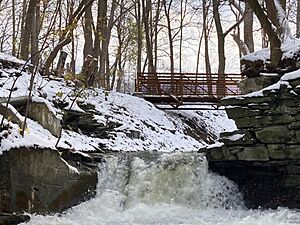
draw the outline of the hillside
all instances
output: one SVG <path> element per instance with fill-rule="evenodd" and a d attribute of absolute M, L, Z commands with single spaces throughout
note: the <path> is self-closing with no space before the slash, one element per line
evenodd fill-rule
<path fill-rule="evenodd" d="M 141 99 L 130 95 L 113 92 L 105 92 L 100 89 L 83 88 L 75 86 L 76 82 L 57 78 L 47 78 L 37 75 L 34 82 L 32 102 L 38 104 L 44 104 L 48 109 L 62 125 L 61 138 L 57 146 L 59 148 L 86 151 L 139 151 L 143 150 L 154 151 L 196 151 L 200 148 L 214 142 L 221 131 L 236 129 L 234 122 L 228 119 L 224 111 L 172 111 L 167 113 L 159 110 L 153 105 Z M 28 119 L 24 138 L 20 134 L 20 126 L 10 121 L 8 129 L 1 129 L 1 151 L 23 146 L 33 146 L 46 147 L 54 149 L 58 139 L 40 124 L 32 119 Z M 0 59 L 2 63 L 0 82 L 1 87 L 0 94 L 0 100 L 4 106 L 12 89 L 12 100 L 27 98 L 31 75 L 27 70 L 21 71 L 23 62 L 15 58 L 1 54 Z M 14 106 L 9 105 L 13 112 L 17 110 L 16 114 L 20 121 L 24 121 L 25 107 L 24 103 Z M 12 87 L 14 80 L 16 80 L 16 84 Z M 5 119 L 5 124 L 9 123 Z"/>

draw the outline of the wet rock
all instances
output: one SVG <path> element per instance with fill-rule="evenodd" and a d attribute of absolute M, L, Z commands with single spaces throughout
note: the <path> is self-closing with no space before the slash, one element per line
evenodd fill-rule
<path fill-rule="evenodd" d="M 262 117 L 262 124 L 265 125 L 281 125 L 288 124 L 295 121 L 295 119 L 292 115 L 284 114 L 285 115 L 281 115 L 277 116 L 279 115 L 266 116 Z"/>
<path fill-rule="evenodd" d="M 252 128 L 261 128 L 262 126 L 262 122 L 261 117 L 257 116 L 259 117 L 251 117 L 237 118 L 235 119 L 236 125 L 239 129 L 243 129 L 251 127 Z"/>
<path fill-rule="evenodd" d="M 222 147 L 222 151 L 223 157 L 225 160 L 237 160 L 236 151 L 241 151 L 241 149 L 230 149 L 226 147 Z"/>
<path fill-rule="evenodd" d="M 231 108 L 226 108 L 226 112 L 229 118 L 232 119 L 247 117 L 253 117 L 257 116 L 261 114 L 261 111 L 259 110 L 249 110 L 249 108 L 245 107 L 229 107 Z"/>
<path fill-rule="evenodd" d="M 22 223 L 28 222 L 30 220 L 30 216 L 26 215 L 16 214 L 0 213 L 0 225 L 16 225 Z"/>
<path fill-rule="evenodd" d="M 62 159 L 58 151 L 49 149 L 21 148 L 19 149 L 13 149 L 0 155 L 0 165 L 5 164 L 5 169 L 0 166 L 1 170 L 0 183 L 0 199 L 6 199 L 6 204 L 0 203 L 2 211 L 11 212 L 49 213 L 54 212 L 60 212 L 65 209 L 89 198 L 94 196 L 97 182 L 97 173 L 95 169 L 86 166 L 79 162 L 69 161 L 69 164 Z"/>
<path fill-rule="evenodd" d="M 287 126 L 269 126 L 271 127 L 266 127 L 261 130 L 255 132 L 256 134 L 257 139 L 263 143 L 271 144 L 284 143 L 289 142 L 287 141 L 291 140 L 294 135 L 293 134 L 288 128 Z"/>
<path fill-rule="evenodd" d="M 223 156 L 222 148 L 220 147 L 217 147 L 208 149 L 204 150 L 208 153 L 206 155 L 209 161 L 216 161 L 224 159 Z"/>
<path fill-rule="evenodd" d="M 272 208 L 276 209 L 280 206 L 294 208 L 300 208 L 300 199 L 299 190 L 296 189 L 296 182 L 299 186 L 300 179 L 293 180 L 294 177 L 287 176 L 287 165 L 295 165 L 297 169 L 300 164 L 294 164 L 289 161 L 282 161 L 282 163 L 274 164 L 270 163 L 270 161 L 259 162 L 255 161 L 245 161 L 238 160 L 234 161 L 209 161 L 209 168 L 214 172 L 227 177 L 236 183 L 244 197 L 245 204 L 249 208 Z"/>
<path fill-rule="evenodd" d="M 279 144 L 281 145 L 272 144 L 270 145 L 267 146 L 267 147 L 269 151 L 269 154 L 272 159 L 287 159 L 289 156 L 289 151 L 286 146 L 287 145 Z"/>
<path fill-rule="evenodd" d="M 263 145 L 254 145 L 256 146 L 246 147 L 245 146 L 244 150 L 238 153 L 237 152 L 237 156 L 239 160 L 248 161 L 267 161 L 269 160 L 269 156 L 268 149 Z"/>
<path fill-rule="evenodd" d="M 289 129 L 294 130 L 299 130 L 300 128 L 300 121 L 295 121 L 297 122 L 291 122 L 288 126 Z"/>
<path fill-rule="evenodd" d="M 300 159 L 300 146 L 298 145 L 290 145 L 289 147 L 288 145 L 289 157 L 291 159 L 297 160 Z"/>

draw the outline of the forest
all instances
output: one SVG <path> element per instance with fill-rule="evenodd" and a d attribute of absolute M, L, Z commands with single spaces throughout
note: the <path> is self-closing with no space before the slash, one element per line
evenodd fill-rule
<path fill-rule="evenodd" d="M 247 1 L 227 0 L 203 0 L 199 1 L 185 0 L 59 0 L 0 0 L 0 51 L 17 57 L 30 63 L 33 71 L 38 71 L 45 76 L 53 75 L 67 79 L 86 79 L 89 85 L 122 92 L 132 92 L 134 88 L 134 81 L 137 73 L 145 72 L 154 73 L 160 71 L 172 73 L 177 72 L 204 72 L 208 74 L 215 72 L 221 74 L 227 71 L 240 69 L 236 62 L 243 56 L 260 49 L 270 47 L 271 51 L 270 68 L 276 68 L 282 56 L 281 45 L 285 40 L 300 36 L 300 0 L 279 0 L 269 1 L 251 0 Z"/>

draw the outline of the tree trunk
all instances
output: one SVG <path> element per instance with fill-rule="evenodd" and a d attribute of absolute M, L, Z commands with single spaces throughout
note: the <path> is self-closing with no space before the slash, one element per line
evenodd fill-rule
<path fill-rule="evenodd" d="M 212 83 L 211 69 L 209 53 L 208 37 L 209 39 L 208 30 L 208 23 L 207 18 L 208 14 L 209 6 L 207 6 L 207 1 L 205 0 L 203 0 L 202 4 L 203 14 L 203 26 L 204 42 L 205 60 L 205 66 L 207 81 L 208 92 L 211 97 L 212 94 L 212 89 L 213 91 Z"/>
<path fill-rule="evenodd" d="M 169 52 L 170 61 L 170 65 L 171 79 L 175 78 L 174 77 L 174 72 L 175 68 L 174 63 L 174 49 L 173 45 L 172 30 L 171 24 L 170 11 L 171 6 L 172 2 L 172 0 L 170 0 L 169 4 L 168 6 L 166 0 L 164 0 L 163 3 L 165 14 L 167 22 L 168 39 L 169 43 L 169 48 L 170 54 Z"/>
<path fill-rule="evenodd" d="M 51 52 L 46 60 L 44 67 L 44 71 L 45 75 L 49 76 L 49 73 L 50 67 L 56 57 L 58 53 L 63 47 L 71 42 L 72 35 L 72 31 L 75 29 L 78 22 L 81 17 L 86 10 L 89 5 L 93 3 L 93 0 L 82 0 L 79 5 L 77 9 L 75 11 L 71 16 L 70 21 L 67 26 L 63 32 L 63 36 L 61 41 L 57 44 Z"/>
<path fill-rule="evenodd" d="M 39 60 L 39 40 L 40 24 L 40 3 L 41 2 L 37 1 L 35 7 L 35 13 L 33 17 L 32 23 L 31 36 L 31 61 L 33 65 L 37 65 Z"/>
<path fill-rule="evenodd" d="M 154 74 L 155 72 L 153 60 L 153 48 L 151 39 L 150 34 L 150 27 L 149 23 L 151 23 L 150 18 L 151 5 L 151 1 L 150 0 L 146 0 L 142 0 L 143 19 L 144 25 L 144 29 L 146 42 L 146 46 L 148 62 L 148 71 L 150 74 Z M 145 1 L 146 1 L 146 5 L 145 2 Z"/>
<path fill-rule="evenodd" d="M 142 34 L 142 28 L 141 9 L 141 5 L 140 0 L 137 0 L 135 6 L 136 6 L 135 10 L 137 27 L 137 74 L 141 73 L 142 69 Z"/>
<path fill-rule="evenodd" d="M 251 8 L 247 2 L 245 4 L 244 21 L 244 42 L 247 47 L 249 51 L 250 52 L 254 52 L 254 48 L 253 31 L 253 12 Z"/>
<path fill-rule="evenodd" d="M 84 15 L 84 27 L 83 25 L 84 33 L 84 45 L 83 54 L 85 60 L 88 55 L 94 56 L 93 55 L 93 24 L 92 9 L 92 5 L 90 5 L 87 9 Z"/>
<path fill-rule="evenodd" d="M 257 0 L 249 0 L 248 2 L 253 11 L 256 15 L 262 27 L 267 34 L 269 38 L 270 42 L 270 59 L 271 63 L 270 64 L 270 68 L 275 70 L 279 63 L 281 59 L 282 55 L 281 46 L 281 42 L 275 31 L 273 30 L 272 25 L 265 14 L 263 10 L 259 4 Z"/>
<path fill-rule="evenodd" d="M 225 49 L 224 43 L 225 39 L 224 34 L 222 27 L 218 9 L 219 5 L 219 1 L 217 0 L 213 0 L 213 14 L 216 28 L 218 40 L 218 59 L 219 63 L 218 68 L 218 76 L 217 89 L 217 93 L 218 97 L 224 97 L 225 95 L 225 90 L 224 86 L 225 82 L 225 75 L 224 77 L 225 69 Z"/>
<path fill-rule="evenodd" d="M 179 52 L 179 71 L 181 74 L 182 70 L 182 52 L 183 36 L 183 24 L 185 17 L 187 4 L 187 0 L 184 0 L 186 1 L 181 1 L 180 8 L 180 42 L 179 49 L 180 47 Z M 184 9 L 183 7 L 183 3 L 184 2 Z"/>
<path fill-rule="evenodd" d="M 12 55 L 15 56 L 16 56 L 16 20 L 15 13 L 12 13 L 13 25 L 12 24 L 13 28 L 12 26 L 13 31 L 12 38 Z M 12 11 L 14 12 L 16 11 L 15 6 L 15 0 L 12 0 Z"/>
<path fill-rule="evenodd" d="M 151 35 L 151 37 L 154 36 L 154 40 L 151 42 L 154 42 L 154 71 L 158 70 L 157 69 L 158 55 L 158 30 L 159 24 L 158 26 L 160 16 L 161 6 L 161 0 L 157 0 L 157 5 L 156 12 L 154 20 L 154 35 Z M 151 25 L 150 29 L 151 31 L 152 30 L 152 26 Z M 153 31 L 149 32 L 151 33 Z"/>
<path fill-rule="evenodd" d="M 21 49 L 20 58 L 24 60 L 28 60 L 29 56 L 30 44 L 31 31 L 34 25 L 35 17 L 35 15 L 37 0 L 30 0 L 28 6 L 28 8 L 26 13 L 24 29 L 22 30 L 21 39 Z"/>
<path fill-rule="evenodd" d="M 296 29 L 296 37 L 299 38 L 300 36 L 300 0 L 297 0 L 297 14 Z"/>
<path fill-rule="evenodd" d="M 279 28 L 280 26 L 278 18 L 278 16 L 274 1 L 275 0 L 270 1 L 270 0 L 269 1 L 265 1 L 267 10 L 267 16 L 276 27 Z"/>
<path fill-rule="evenodd" d="M 97 34 L 99 37 L 100 46 L 99 64 L 100 62 L 99 69 L 99 79 L 100 81 L 98 85 L 101 87 L 105 88 L 106 84 L 105 76 L 106 70 L 106 44 L 105 35 L 107 27 L 107 0 L 99 0 L 99 6 L 98 11 L 100 18 L 98 21 L 100 24 L 98 25 L 99 29 L 99 33 Z"/>
<path fill-rule="evenodd" d="M 286 12 L 286 0 L 280 0 L 280 3 L 284 11 Z"/>
<path fill-rule="evenodd" d="M 62 75 L 64 71 L 65 64 L 67 56 L 67 53 L 65 51 L 61 51 L 60 54 L 60 56 L 57 64 L 56 71 L 56 76 L 58 77 L 62 77 Z"/>

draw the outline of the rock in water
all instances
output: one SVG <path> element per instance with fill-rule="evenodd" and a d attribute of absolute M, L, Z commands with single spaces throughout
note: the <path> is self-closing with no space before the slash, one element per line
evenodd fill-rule
<path fill-rule="evenodd" d="M 0 213 L 0 225 L 16 225 L 20 223 L 28 222 L 30 220 L 30 216 L 26 215 L 16 214 Z"/>
<path fill-rule="evenodd" d="M 5 152 L 0 157 L 0 212 L 18 212 L 43 213 L 60 212 L 69 207 L 77 204 L 93 196 L 94 196 L 97 182 L 97 173 L 95 168 L 88 167 L 79 162 L 73 162 L 76 168 L 67 163 L 61 156 L 58 151 L 50 149 L 26 148 L 19 148 Z"/>

